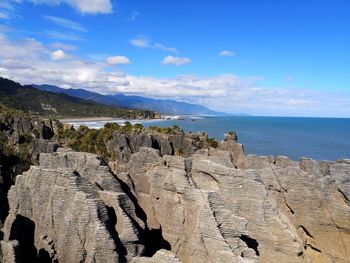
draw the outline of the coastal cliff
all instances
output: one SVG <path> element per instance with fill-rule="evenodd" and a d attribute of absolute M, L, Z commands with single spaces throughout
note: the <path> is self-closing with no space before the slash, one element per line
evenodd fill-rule
<path fill-rule="evenodd" d="M 205 134 L 187 134 L 176 127 L 169 129 L 152 128 L 146 130 L 139 126 L 123 127 L 108 125 L 99 132 L 82 127 L 78 130 L 51 124 L 52 137 L 48 138 L 35 138 L 45 145 L 57 145 L 49 150 L 44 147 L 34 151 L 39 158 L 30 168 L 17 177 L 8 194 L 9 212 L 4 224 L 1 245 L 4 262 L 73 262 L 348 262 L 350 255 L 350 160 L 320 161 L 303 158 L 298 163 L 283 156 L 278 157 L 246 155 L 234 132 L 227 134 L 222 142 L 213 141 Z M 59 142 L 63 146 L 56 150 Z"/>

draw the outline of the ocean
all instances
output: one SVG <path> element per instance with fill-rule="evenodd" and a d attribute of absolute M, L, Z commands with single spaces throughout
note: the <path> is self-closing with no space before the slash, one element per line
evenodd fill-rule
<path fill-rule="evenodd" d="M 143 124 L 146 127 L 153 125 L 164 127 L 179 126 L 187 132 L 191 131 L 196 132 L 202 131 L 207 132 L 209 136 L 221 140 L 224 138 L 224 133 L 231 131 L 236 131 L 238 136 L 238 141 L 243 144 L 246 154 L 267 155 L 285 155 L 294 160 L 298 160 L 302 157 L 309 157 L 318 160 L 336 160 L 342 158 L 350 159 L 350 119 L 342 118 L 312 118 L 290 117 L 270 117 L 236 116 L 214 117 L 206 117 L 186 116 L 179 119 L 145 121 Z M 100 122 L 85 123 L 80 123 L 95 128 L 103 127 L 104 123 Z"/>

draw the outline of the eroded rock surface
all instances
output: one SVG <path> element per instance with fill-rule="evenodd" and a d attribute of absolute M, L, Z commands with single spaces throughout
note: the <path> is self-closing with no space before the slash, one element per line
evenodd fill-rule
<path fill-rule="evenodd" d="M 137 218 L 134 206 L 129 198 L 122 190 L 118 181 L 103 162 L 95 154 L 79 153 L 64 150 L 57 153 L 40 155 L 40 166 L 32 166 L 29 171 L 16 177 L 16 185 L 10 189 L 8 196 L 10 207 L 10 211 L 3 230 L 5 247 L 13 240 L 18 240 L 21 254 L 32 262 L 36 260 L 49 260 L 61 262 L 125 262 L 135 256 L 141 255 L 144 249 L 143 240 L 143 222 Z"/>
<path fill-rule="evenodd" d="M 115 153 L 109 164 L 115 174 L 96 155 L 61 149 L 56 153 L 41 153 L 39 166 L 32 166 L 30 170 L 17 178 L 16 183 L 9 192 L 10 213 L 5 223 L 2 245 L 5 258 L 10 260 L 20 252 L 28 258 L 45 258 L 65 262 L 209 262 L 348 262 L 350 257 L 350 160 L 320 161 L 304 158 L 297 162 L 284 157 L 244 155 L 243 146 L 237 142 L 237 135 L 231 132 L 214 148 L 202 143 L 203 134 L 183 134 L 171 136 L 143 133 L 136 136 L 116 132 L 107 144 L 108 151 Z"/>
<path fill-rule="evenodd" d="M 32 117 L 24 114 L 14 115 L 7 114 L 0 112 L 0 226 L 2 227 L 4 221 L 8 213 L 7 192 L 12 184 L 14 184 L 16 175 L 28 170 L 31 164 L 36 163 L 41 152 L 55 152 L 59 145 L 52 141 L 54 135 L 62 125 L 58 120 L 47 120 L 37 117 Z"/>
<path fill-rule="evenodd" d="M 242 145 L 238 144 L 235 135 L 231 133 L 216 148 L 202 149 L 187 157 L 163 155 L 156 149 L 140 147 L 138 152 L 132 154 L 129 161 L 124 166 L 122 178 L 133 191 L 140 205 L 147 215 L 147 224 L 152 229 L 161 229 L 164 239 L 169 242 L 172 251 L 184 262 L 347 262 L 350 257 L 350 218 L 349 195 L 350 165 L 346 159 L 336 162 L 319 162 L 309 159 L 302 159 L 300 163 L 293 161 L 284 156 L 274 157 L 244 156 Z"/>
<path fill-rule="evenodd" d="M 43 139 L 50 140 L 58 130 L 63 127 L 59 121 L 55 120 L 45 120 L 39 117 L 19 116 L 3 114 L 0 114 L 0 131 L 6 135 L 10 143 L 15 144 L 20 142 L 21 138 L 24 134 L 31 135 L 36 139 Z"/>

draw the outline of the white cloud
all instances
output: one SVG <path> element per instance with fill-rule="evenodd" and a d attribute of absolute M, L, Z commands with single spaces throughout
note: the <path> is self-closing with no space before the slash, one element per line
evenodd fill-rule
<path fill-rule="evenodd" d="M 90 13 L 94 14 L 99 13 L 111 13 L 112 11 L 112 4 L 110 0 L 71 0 L 68 2 L 72 2 L 75 7 L 80 11 L 83 13 Z"/>
<path fill-rule="evenodd" d="M 149 42 L 148 38 L 147 38 L 143 36 L 139 36 L 139 37 L 131 39 L 130 40 L 129 42 L 134 46 L 140 48 L 145 48 L 149 47 Z"/>
<path fill-rule="evenodd" d="M 82 13 L 87 14 L 109 13 L 111 13 L 113 8 L 111 0 L 26 0 L 38 4 L 43 4 L 56 5 L 64 3 L 69 5 L 76 9 Z"/>
<path fill-rule="evenodd" d="M 130 44 L 139 48 L 152 48 L 160 50 L 169 52 L 178 53 L 177 49 L 174 47 L 169 47 L 157 42 L 158 43 L 152 43 L 152 42 L 148 37 L 141 35 L 138 36 L 132 39 L 129 40 Z"/>
<path fill-rule="evenodd" d="M 30 84 L 34 83 L 41 84 L 49 84 L 74 88 L 83 87 L 95 91 L 103 93 L 113 90 L 117 87 L 122 87 L 129 84 L 124 74 L 117 72 L 107 72 L 105 69 L 107 63 L 93 62 L 94 61 L 87 62 L 78 58 L 68 57 L 71 59 L 64 59 L 57 62 L 52 60 L 50 56 L 53 53 L 41 43 L 33 39 L 25 39 L 13 41 L 4 38 L 0 40 L 0 68 L 6 69 L 0 72 L 1 76 L 12 79 L 24 84 Z"/>
<path fill-rule="evenodd" d="M 106 61 L 107 61 L 108 64 L 113 65 L 122 65 L 129 64 L 131 63 L 129 59 L 125 56 L 110 56 L 112 57 L 108 57 Z"/>
<path fill-rule="evenodd" d="M 57 42 L 53 42 L 55 43 L 51 43 L 50 45 L 52 48 L 66 50 L 71 51 L 78 50 L 78 47 L 73 45 Z"/>
<path fill-rule="evenodd" d="M 62 60 L 70 58 L 70 56 L 65 53 L 65 52 L 60 49 L 59 49 L 55 51 L 50 54 L 51 59 L 54 61 Z"/>
<path fill-rule="evenodd" d="M 223 50 L 219 52 L 218 55 L 224 57 L 230 57 L 235 56 L 235 53 L 231 51 L 227 50 Z"/>
<path fill-rule="evenodd" d="M 106 62 L 87 61 L 74 57 L 57 62 L 50 60 L 51 50 L 35 39 L 24 39 L 11 41 L 6 38 L 0 38 L 0 76 L 12 79 L 23 84 L 49 84 L 56 85 L 66 88 L 85 88 L 92 91 L 108 94 L 123 93 L 140 95 L 157 98 L 169 98 L 201 104 L 220 111 L 237 113 L 242 112 L 255 115 L 277 115 L 350 117 L 350 91 L 345 92 L 318 91 L 314 89 L 280 88 L 262 87 L 257 84 L 257 78 L 244 78 L 230 74 L 207 77 L 200 77 L 189 75 L 183 75 L 173 78 L 162 78 L 126 75 L 120 72 L 111 72 Z"/>
<path fill-rule="evenodd" d="M 192 61 L 188 58 L 184 58 L 171 56 L 168 56 L 163 59 L 162 64 L 167 65 L 173 65 L 178 66 L 188 64 Z"/>
<path fill-rule="evenodd" d="M 165 51 L 171 52 L 178 53 L 177 49 L 173 47 L 168 47 L 163 45 L 159 43 L 155 43 L 157 44 L 154 44 L 154 48 L 159 49 Z"/>
<path fill-rule="evenodd" d="M 61 27 L 62 27 L 78 31 L 85 32 L 87 31 L 82 25 L 74 21 L 63 18 L 52 16 L 44 15 L 43 17 L 48 20 L 52 22 Z"/>
<path fill-rule="evenodd" d="M 62 40 L 77 41 L 83 41 L 86 40 L 82 37 L 76 34 L 68 33 L 64 32 L 52 31 L 47 31 L 45 32 L 48 37 L 54 39 Z"/>

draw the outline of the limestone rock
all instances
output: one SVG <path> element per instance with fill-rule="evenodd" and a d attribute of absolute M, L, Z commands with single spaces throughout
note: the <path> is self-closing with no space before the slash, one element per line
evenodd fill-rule
<path fill-rule="evenodd" d="M 12 115 L 0 115 L 0 129 L 8 138 L 8 139 L 13 145 L 19 142 L 20 136 L 24 134 L 28 134 L 32 135 L 35 139 L 44 139 L 48 140 L 52 138 L 55 133 L 57 133 L 58 129 L 62 128 L 64 126 L 57 120 L 44 120 L 39 117 L 31 117 L 25 116 L 21 117 Z"/>
<path fill-rule="evenodd" d="M 7 263 L 13 263 L 24 262 L 22 256 L 21 258 L 21 253 L 19 250 L 19 244 L 17 240 L 14 240 L 10 241 L 6 241 L 8 242 L 2 241 L 1 242 L 1 246 L 2 254 L 0 260 L 0 262 Z"/>
<path fill-rule="evenodd" d="M 163 156 L 150 148 L 140 148 L 138 152 L 131 154 L 130 160 L 123 168 L 123 172 L 128 174 L 126 183 L 131 187 L 141 207 L 147 215 L 147 225 L 152 229 L 161 231 L 163 237 L 170 245 L 171 249 L 182 262 L 346 262 L 350 256 L 350 240 L 349 173 L 350 165 L 347 161 L 331 162 L 318 162 L 311 159 L 303 158 L 300 163 L 291 160 L 284 156 L 276 157 L 244 156 L 243 150 L 231 135 L 219 145 L 218 149 L 200 150 L 187 157 L 168 155 Z M 232 158 L 235 153 L 238 158 Z"/>
<path fill-rule="evenodd" d="M 134 205 L 131 200 L 121 189 L 119 182 L 100 159 L 91 154 L 61 150 L 60 152 L 49 154 L 41 154 L 40 159 L 40 166 L 32 166 L 29 171 L 17 177 L 15 186 L 11 187 L 8 195 L 10 210 L 3 229 L 5 241 L 19 240 L 20 249 L 25 258 L 32 261 L 39 260 L 56 260 L 60 262 L 122 262 L 142 254 L 144 249 L 143 238 L 143 222 L 137 218 Z"/>
<path fill-rule="evenodd" d="M 17 177 L 16 184 L 9 192 L 10 213 L 5 222 L 3 248 L 4 256 L 10 260 L 18 249 L 28 259 L 47 258 L 61 262 L 182 262 L 186 263 L 252 262 L 347 262 L 350 257 L 350 161 L 345 159 L 334 161 L 316 161 L 305 157 L 297 162 L 284 157 L 246 155 L 234 132 L 229 133 L 215 148 L 209 146 L 207 134 L 180 133 L 173 135 L 141 132 L 133 134 L 115 133 L 107 145 L 108 153 L 114 153 L 115 159 L 109 161 L 109 167 L 94 154 L 78 153 L 60 147 L 56 153 L 41 153 L 39 166 L 34 166 L 27 172 Z"/>
<path fill-rule="evenodd" d="M 207 146 L 201 142 L 206 141 L 208 136 L 205 134 L 190 133 L 186 134 L 183 131 L 176 134 L 168 135 L 154 132 L 150 133 L 143 132 L 137 133 L 131 133 L 115 132 L 112 139 L 106 142 L 107 151 L 115 157 L 114 160 L 115 163 L 122 166 L 126 163 L 130 161 L 131 155 L 139 151 L 140 147 L 146 147 L 156 149 L 161 156 L 168 155 L 180 154 L 184 156 L 188 156 L 200 149 Z"/>
<path fill-rule="evenodd" d="M 180 263 L 182 262 L 178 259 L 176 257 L 174 253 L 170 251 L 163 249 L 160 250 L 159 249 L 153 257 L 136 257 L 131 260 L 130 263 Z"/>

